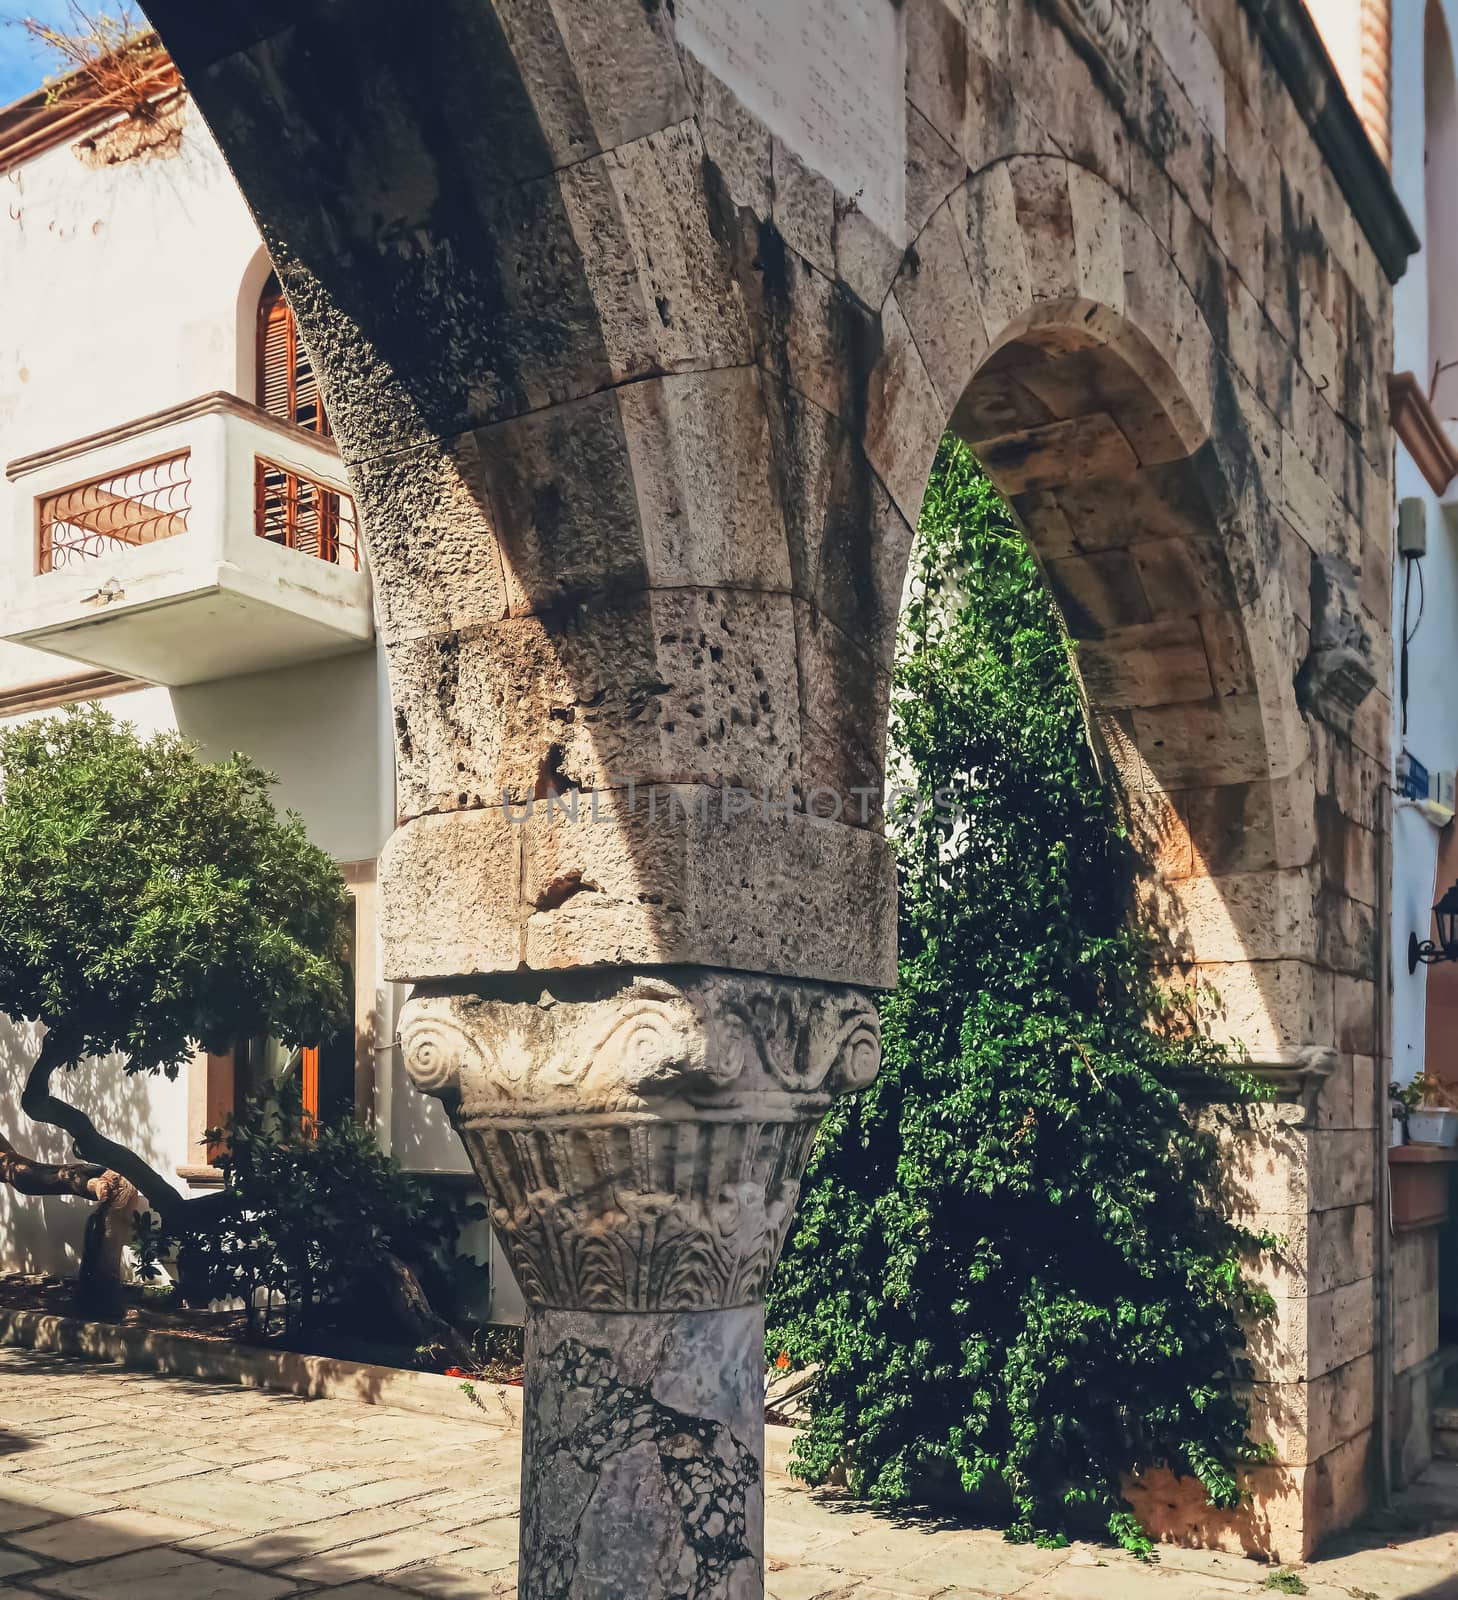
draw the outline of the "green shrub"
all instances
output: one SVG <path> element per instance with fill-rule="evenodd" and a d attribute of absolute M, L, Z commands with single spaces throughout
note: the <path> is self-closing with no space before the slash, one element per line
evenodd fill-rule
<path fill-rule="evenodd" d="M 772 1289 L 768 1350 L 821 1366 L 810 1425 L 795 1447 L 796 1470 L 816 1482 L 844 1462 L 853 1490 L 885 1504 L 950 1497 L 1002 1518 L 1016 1539 L 1105 1531 L 1136 1552 L 1148 1544 L 1118 1490 L 1124 1471 L 1163 1463 L 1197 1478 L 1218 1506 L 1238 1503 L 1237 1464 L 1252 1453 L 1235 1384 L 1245 1371 L 1240 1318 L 1268 1304 L 1242 1278 L 1240 1254 L 1257 1241 L 1229 1226 L 1207 1205 L 1216 1150 L 1183 1114 L 1177 1083 L 1220 1071 L 1220 1051 L 1177 1026 L 1148 975 L 1148 949 L 1127 918 L 1134 863 L 1115 803 L 1092 759 L 1067 643 L 1025 543 L 965 447 L 948 439 L 940 451 L 923 512 L 893 694 L 892 741 L 905 781 L 927 799 L 893 818 L 901 872 L 900 984 L 882 1006 L 885 1066 L 875 1087 L 831 1111 L 807 1175 L 796 1229 Z"/>
<path fill-rule="evenodd" d="M 308 1331 L 336 1321 L 356 1307 L 365 1315 L 357 1330 L 377 1335 L 390 1324 L 390 1307 L 379 1291 L 398 1284 L 402 1261 L 440 1283 L 455 1249 L 459 1220 L 453 1208 L 379 1149 L 371 1131 L 349 1118 L 319 1124 L 303 1114 L 295 1081 L 286 1079 L 252 1102 L 218 1134 L 226 1146 L 219 1160 L 225 1175 L 224 1203 L 202 1226 L 140 1231 L 150 1260 L 175 1249 L 189 1291 L 218 1299 L 240 1298 L 247 1304 L 251 1331 L 269 1331 L 271 1302 L 288 1331 Z"/>

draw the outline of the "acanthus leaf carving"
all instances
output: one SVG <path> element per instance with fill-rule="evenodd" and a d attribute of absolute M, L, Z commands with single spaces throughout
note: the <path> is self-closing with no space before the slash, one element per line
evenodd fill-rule
<path fill-rule="evenodd" d="M 444 1098 L 489 1196 L 491 1221 L 511 1257 L 530 1304 L 608 1310 L 698 1310 L 750 1304 L 762 1297 L 788 1230 L 816 1128 L 833 1095 L 869 1084 L 879 1062 L 879 1023 L 869 995 L 841 986 L 733 974 L 673 972 L 604 986 L 602 980 L 539 980 L 535 991 L 512 999 L 490 994 L 429 995 L 411 999 L 402 1015 L 401 1035 L 414 1081 Z"/>

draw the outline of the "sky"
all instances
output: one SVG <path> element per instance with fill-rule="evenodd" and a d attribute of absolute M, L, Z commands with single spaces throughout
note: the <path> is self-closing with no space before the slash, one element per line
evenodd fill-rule
<path fill-rule="evenodd" d="M 0 0 L 0 107 L 8 105 L 39 87 L 46 75 L 56 70 L 55 64 L 48 54 L 34 45 L 14 19 L 29 16 L 48 23 L 65 22 L 72 12 L 67 0 Z M 105 0 L 101 0 L 94 8 L 89 3 L 85 9 L 107 10 Z"/>

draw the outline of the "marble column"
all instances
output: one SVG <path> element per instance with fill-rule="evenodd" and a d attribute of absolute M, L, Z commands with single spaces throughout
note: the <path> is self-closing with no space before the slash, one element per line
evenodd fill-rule
<path fill-rule="evenodd" d="M 763 1594 L 763 1296 L 789 1226 L 816 1128 L 833 1095 L 867 1085 L 879 1066 L 879 1024 L 868 994 L 847 986 L 684 968 L 499 977 L 469 990 L 418 990 L 401 1015 L 406 1067 L 417 1086 L 442 1098 L 482 1180 L 495 1229 L 507 1247 L 528 1305 L 522 1523 L 519 1592 L 526 1600 L 750 1600 Z"/>

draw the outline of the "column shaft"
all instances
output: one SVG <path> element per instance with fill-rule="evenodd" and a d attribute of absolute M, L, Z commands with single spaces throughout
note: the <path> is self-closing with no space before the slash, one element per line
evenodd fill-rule
<path fill-rule="evenodd" d="M 636 1313 L 531 1308 L 527 1324 L 521 1544 L 518 1593 L 522 1600 L 761 1600 L 763 1593 L 763 1311 L 760 1305 L 726 1310 Z"/>

